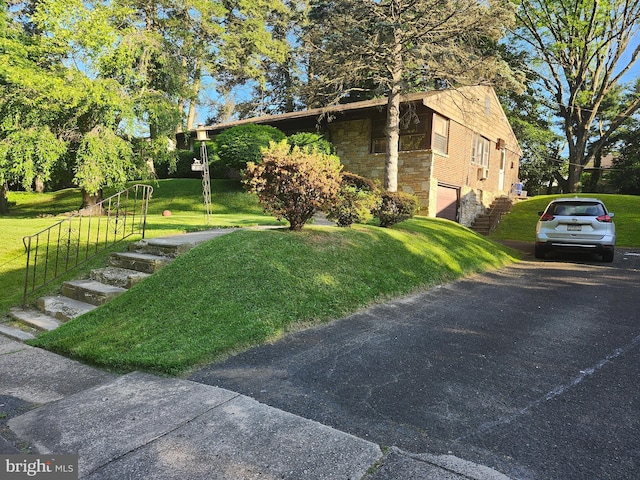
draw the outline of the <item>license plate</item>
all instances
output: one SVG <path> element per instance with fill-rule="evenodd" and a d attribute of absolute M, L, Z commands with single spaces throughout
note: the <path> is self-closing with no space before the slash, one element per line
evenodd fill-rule
<path fill-rule="evenodd" d="M 582 227 L 581 225 L 567 225 L 567 231 L 581 231 Z"/>

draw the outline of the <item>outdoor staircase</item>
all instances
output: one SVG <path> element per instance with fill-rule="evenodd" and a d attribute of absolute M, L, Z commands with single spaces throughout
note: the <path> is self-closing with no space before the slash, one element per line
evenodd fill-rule
<path fill-rule="evenodd" d="M 486 213 L 480 214 L 476 217 L 470 228 L 477 233 L 484 235 L 489 235 L 495 228 L 500 221 L 503 215 L 509 212 L 513 205 L 513 200 L 506 196 L 502 196 L 497 198 L 496 198 L 489 208 Z"/>
<path fill-rule="evenodd" d="M 217 236 L 233 231 L 233 229 L 226 229 L 192 233 L 139 241 L 129 245 L 129 251 L 110 254 L 108 267 L 92 270 L 88 279 L 75 280 L 64 282 L 59 295 L 41 297 L 37 303 L 37 309 L 12 308 L 9 313 L 9 318 L 0 323 L 0 334 L 21 341 L 32 339 L 40 332 L 53 330 L 65 322 L 88 312 L 109 301 L 162 268 L 175 258 L 201 243 Z"/>

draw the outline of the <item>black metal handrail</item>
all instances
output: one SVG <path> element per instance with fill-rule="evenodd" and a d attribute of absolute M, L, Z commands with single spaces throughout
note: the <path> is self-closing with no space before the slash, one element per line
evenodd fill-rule
<path fill-rule="evenodd" d="M 45 286 L 69 271 L 94 257 L 113 245 L 135 234 L 145 236 L 148 205 L 153 189 L 150 185 L 136 184 L 90 207 L 86 208 L 35 234 L 23 237 L 23 241 L 27 255 L 22 307 L 26 307 L 27 296 Z"/>
<path fill-rule="evenodd" d="M 503 216 L 509 211 L 509 208 L 505 208 L 505 205 L 502 203 L 496 203 L 493 207 L 488 213 L 489 219 L 489 225 L 488 234 L 490 234 L 496 229 L 498 225 L 501 221 Z"/>

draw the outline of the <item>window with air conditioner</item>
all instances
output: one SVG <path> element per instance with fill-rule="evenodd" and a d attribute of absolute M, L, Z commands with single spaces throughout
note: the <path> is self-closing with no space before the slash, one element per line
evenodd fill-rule
<path fill-rule="evenodd" d="M 489 164 L 489 150 L 490 144 L 489 140 L 485 138 L 478 134 L 474 134 L 472 149 L 472 163 L 481 166 L 488 168 Z"/>

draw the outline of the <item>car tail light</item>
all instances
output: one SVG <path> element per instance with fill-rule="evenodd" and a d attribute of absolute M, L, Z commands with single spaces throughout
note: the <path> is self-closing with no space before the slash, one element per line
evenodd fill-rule
<path fill-rule="evenodd" d="M 610 223 L 612 222 L 612 218 L 607 214 L 599 216 L 596 219 L 597 221 L 605 223 Z"/>
<path fill-rule="evenodd" d="M 540 217 L 540 221 L 550 221 L 554 219 L 555 217 L 552 215 L 548 213 L 545 213 Z"/>

